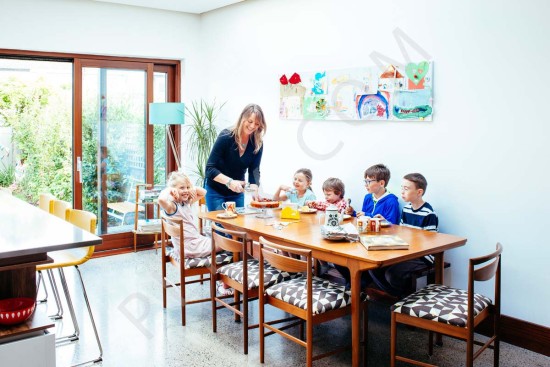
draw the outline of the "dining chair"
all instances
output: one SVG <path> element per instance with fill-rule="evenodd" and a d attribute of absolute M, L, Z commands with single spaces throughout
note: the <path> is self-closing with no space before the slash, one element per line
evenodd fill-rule
<path fill-rule="evenodd" d="M 278 334 L 306 348 L 306 366 L 310 367 L 313 361 L 351 349 L 351 346 L 347 346 L 336 348 L 331 351 L 313 356 L 313 326 L 322 323 L 351 314 L 351 291 L 346 290 L 345 286 L 314 276 L 312 250 L 294 248 L 277 244 L 260 237 L 260 261 L 259 301 L 260 307 L 259 315 L 260 331 L 260 362 L 264 364 L 265 354 L 265 329 Z M 306 339 L 296 337 L 284 331 L 284 327 L 277 328 L 270 323 L 265 321 L 265 305 L 270 305 L 297 317 L 306 322 Z M 303 275 L 293 279 L 266 286 L 263 280 L 263 270 L 264 266 L 270 266 L 284 272 L 298 273 Z M 361 307 L 363 322 L 362 328 L 364 334 L 362 343 L 363 357 L 366 361 L 367 332 L 368 328 L 367 299 L 366 294 L 361 294 Z M 287 256 L 280 253 L 290 253 L 294 256 Z"/>
<path fill-rule="evenodd" d="M 232 311 L 237 322 L 242 321 L 243 329 L 243 353 L 248 355 L 248 330 L 258 328 L 258 324 L 249 325 L 249 302 L 258 298 L 260 279 L 260 262 L 249 255 L 252 245 L 245 232 L 229 230 L 221 227 L 216 223 L 212 223 L 213 254 L 217 246 L 233 254 L 233 262 L 219 267 L 212 263 L 211 272 L 212 311 L 213 331 L 217 333 L 217 309 L 218 304 Z M 261 275 L 266 287 L 277 283 L 294 278 L 296 275 L 269 266 L 265 266 Z M 226 303 L 221 297 L 216 296 L 216 284 L 218 280 L 234 289 L 234 303 Z"/>
<path fill-rule="evenodd" d="M 39 196 L 39 208 L 49 213 L 51 212 L 51 202 L 52 200 L 56 200 L 56 197 L 48 193 L 41 193 Z"/>
<path fill-rule="evenodd" d="M 397 355 L 396 349 L 397 339 L 397 323 L 413 326 L 429 331 L 429 355 L 433 355 L 433 333 L 439 333 L 466 341 L 466 367 L 472 367 L 474 359 L 478 357 L 485 349 L 490 348 L 494 350 L 494 366 L 499 366 L 499 346 L 500 338 L 499 329 L 500 313 L 501 263 L 502 245 L 497 242 L 495 251 L 487 255 L 470 259 L 468 267 L 468 289 L 464 290 L 437 284 L 431 284 L 401 300 L 392 306 L 391 321 L 391 340 L 390 349 L 391 367 L 395 366 L 396 360 L 422 366 L 435 366 L 430 364 Z M 489 317 L 493 317 L 493 335 L 484 343 L 474 340 L 474 329 L 483 321 Z M 494 278 L 494 302 L 489 298 L 475 292 L 475 281 L 488 281 Z M 482 346 L 474 354 L 474 344 Z"/>
<path fill-rule="evenodd" d="M 54 215 L 64 220 L 67 220 L 68 211 L 72 206 L 69 202 L 61 200 L 55 199 L 54 199 L 50 201 L 50 208 L 49 212 Z"/>
<path fill-rule="evenodd" d="M 84 298 L 99 350 L 99 357 L 89 361 L 77 364 L 78 365 L 92 363 L 96 363 L 102 361 L 103 351 L 99 336 L 81 273 L 79 267 L 91 258 L 94 252 L 95 246 L 84 247 L 50 252 L 47 255 L 52 258 L 54 262 L 37 266 L 38 271 L 48 270 L 52 276 L 51 270 L 58 269 L 59 275 L 73 323 L 75 329 L 73 334 L 56 338 L 56 344 L 61 344 L 78 340 L 80 336 L 80 330 L 63 268 L 74 266 L 77 272 Z M 66 214 L 66 220 L 76 226 L 80 228 L 95 234 L 97 220 L 96 215 L 86 211 L 74 209 L 67 209 Z M 53 283 L 56 284 L 52 275 Z"/>
<path fill-rule="evenodd" d="M 163 308 L 167 308 L 167 288 L 180 287 L 182 325 L 186 326 L 186 305 L 211 301 L 212 293 L 208 298 L 189 300 L 186 296 L 186 286 L 194 283 L 208 281 L 210 280 L 211 262 L 211 255 L 199 258 L 185 258 L 184 235 L 184 224 L 181 218 L 173 218 L 161 215 L 161 253 L 163 296 Z M 214 255 L 218 265 L 231 263 L 233 254 L 222 252 Z M 167 264 L 172 264 L 179 272 L 179 280 L 174 282 L 169 279 L 167 275 Z M 179 238 L 179 255 L 175 256 L 173 244 L 170 239 L 172 237 Z M 194 279 L 186 280 L 193 277 Z M 199 275 L 199 278 L 194 278 Z"/>

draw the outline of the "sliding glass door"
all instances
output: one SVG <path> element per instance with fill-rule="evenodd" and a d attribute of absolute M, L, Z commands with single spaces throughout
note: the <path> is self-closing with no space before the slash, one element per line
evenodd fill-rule
<path fill-rule="evenodd" d="M 160 185 L 165 183 L 167 173 L 175 168 L 175 161 L 167 148 L 165 127 L 148 125 L 148 105 L 152 102 L 179 102 L 179 61 L 123 57 L 117 57 L 0 49 L 0 187 L 11 191 L 21 198 L 37 205 L 39 193 L 50 193 L 61 199 L 71 202 L 74 208 L 87 210 L 96 214 L 98 219 L 97 233 L 103 237 L 103 244 L 96 250 L 105 250 L 133 247 L 133 225 L 136 211 L 135 186 L 140 183 Z M 172 127 L 172 131 L 179 147 L 179 127 Z M 151 243 L 152 239 L 142 236 L 138 243 Z M 138 207 L 138 218 L 150 209 Z"/>

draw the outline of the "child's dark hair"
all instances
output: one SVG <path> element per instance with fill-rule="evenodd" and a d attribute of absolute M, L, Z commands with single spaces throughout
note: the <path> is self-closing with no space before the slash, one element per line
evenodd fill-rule
<path fill-rule="evenodd" d="M 386 187 L 389 182 L 391 176 L 390 171 L 384 164 L 376 164 L 366 169 L 365 173 L 364 174 L 364 178 L 370 177 L 375 179 L 377 181 L 384 180 L 385 182 L 384 187 Z"/>
<path fill-rule="evenodd" d="M 312 174 L 311 170 L 307 168 L 299 168 L 295 173 L 295 175 L 299 173 L 303 174 L 308 182 L 308 186 L 307 188 L 311 190 Z"/>
<path fill-rule="evenodd" d="M 422 189 L 423 191 L 423 195 L 425 194 L 427 187 L 427 181 L 425 177 L 422 174 L 418 173 L 412 173 L 405 175 L 403 178 L 414 183 L 416 187 L 416 189 Z"/>
<path fill-rule="evenodd" d="M 343 182 L 340 179 L 331 177 L 324 181 L 322 188 L 323 191 L 332 191 L 337 195 L 343 198 L 345 194 L 345 186 Z"/>

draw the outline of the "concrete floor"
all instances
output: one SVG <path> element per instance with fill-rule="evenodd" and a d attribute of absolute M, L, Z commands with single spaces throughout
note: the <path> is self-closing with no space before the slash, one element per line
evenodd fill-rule
<path fill-rule="evenodd" d="M 232 315 L 227 309 L 218 312 L 218 333 L 212 333 L 211 303 L 189 305 L 187 311 L 187 326 L 181 326 L 178 290 L 168 290 L 168 308 L 163 310 L 159 251 L 142 252 L 96 259 L 87 262 L 81 268 L 100 335 L 104 353 L 102 366 L 260 366 L 258 330 L 252 330 L 249 335 L 249 355 L 242 354 L 242 326 L 234 321 Z M 444 337 L 444 348 L 436 348 L 430 361 L 427 356 L 427 332 L 400 328 L 398 332 L 398 348 L 403 354 L 442 366 L 464 366 L 465 343 Z M 77 313 L 81 326 L 82 336 L 78 342 L 57 347 L 57 366 L 66 366 L 95 358 L 99 355 L 79 285 L 73 283 L 75 270 L 66 271 Z M 387 305 L 371 302 L 369 309 L 369 339 L 368 358 L 369 366 L 389 366 L 389 311 Z M 277 335 L 267 337 L 265 366 L 297 366 L 305 364 L 305 352 L 303 348 Z M 316 349 L 314 354 L 327 350 L 338 344 L 347 344 L 351 336 L 350 321 L 348 317 L 315 327 L 314 334 Z M 550 358 L 502 342 L 500 361 L 502 366 L 550 366 Z M 349 366 L 351 362 L 351 352 L 341 354 L 314 362 L 314 366 Z M 207 283 L 202 286 L 195 284 L 188 288 L 189 298 L 209 296 Z M 57 324 L 56 332 L 60 335 L 66 334 L 73 329 L 67 309 L 66 318 Z M 492 366 L 492 351 L 486 351 L 476 361 L 475 366 Z M 251 320 L 257 321 L 257 301 L 251 304 Z M 50 314 L 54 312 L 53 297 L 47 304 L 39 305 L 43 310 L 47 307 Z M 280 311 L 272 310 L 269 315 L 277 316 Z M 169 267 L 174 278 L 176 273 Z"/>

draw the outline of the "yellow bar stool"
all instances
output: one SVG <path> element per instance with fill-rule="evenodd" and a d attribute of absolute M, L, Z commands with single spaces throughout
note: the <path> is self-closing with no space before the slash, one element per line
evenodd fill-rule
<path fill-rule="evenodd" d="M 90 247 L 77 248 L 52 252 L 47 254 L 55 261 L 52 263 L 37 266 L 37 271 L 46 270 L 51 272 L 54 269 L 58 269 L 60 278 L 75 330 L 73 334 L 55 339 L 57 344 L 63 344 L 74 341 L 79 339 L 80 332 L 74 309 L 70 295 L 63 268 L 74 266 L 77 271 L 78 276 L 82 289 L 84 298 L 92 325 L 99 350 L 99 357 L 89 361 L 77 364 L 75 366 L 92 363 L 97 363 L 102 361 L 103 352 L 99 336 L 92 312 L 79 266 L 89 260 L 93 254 L 95 246 L 88 246 Z M 68 208 L 66 211 L 66 219 L 72 224 L 90 232 L 95 234 L 97 219 L 95 215 L 86 211 Z"/>

